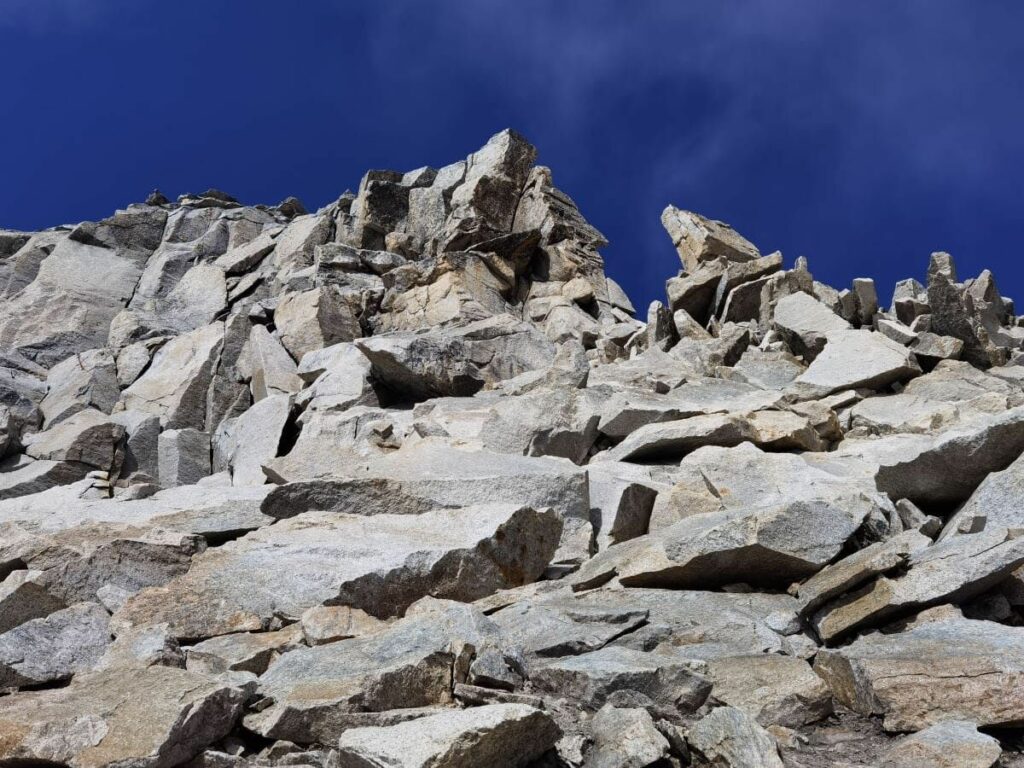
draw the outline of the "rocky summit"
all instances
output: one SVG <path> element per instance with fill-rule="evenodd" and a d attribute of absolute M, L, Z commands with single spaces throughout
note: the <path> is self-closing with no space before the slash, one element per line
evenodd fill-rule
<path fill-rule="evenodd" d="M 0 766 L 95 768 L 294 766 L 329 768 L 1003 767 L 1024 765 L 1024 322 L 988 272 L 963 280 L 948 253 L 932 254 L 925 282 L 901 280 L 887 309 L 867 277 L 839 290 L 815 280 L 803 257 L 787 270 L 781 253 L 765 254 L 727 224 L 669 205 L 661 219 L 683 267 L 642 317 L 604 269 L 602 233 L 588 223 L 521 135 L 505 130 L 465 159 L 439 169 L 367 172 L 357 190 L 312 214 L 294 197 L 274 206 L 246 206 L 217 189 L 171 201 L 158 192 L 104 220 L 0 237 Z"/>

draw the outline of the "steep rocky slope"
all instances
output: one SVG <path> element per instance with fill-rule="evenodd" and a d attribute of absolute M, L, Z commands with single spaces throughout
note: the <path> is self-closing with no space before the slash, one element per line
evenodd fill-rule
<path fill-rule="evenodd" d="M 884 310 L 869 278 L 841 291 L 815 281 L 803 258 L 788 270 L 725 224 L 669 206 L 662 220 L 684 267 L 642 319 L 602 266 L 603 237 L 556 186 L 525 138 L 506 130 L 464 161 L 439 169 L 367 172 L 357 191 L 310 215 L 297 200 L 251 208 L 216 190 L 171 201 L 158 194 L 103 221 L 30 233 L 0 230 L 0 766 L 224 767 L 258 765 L 384 768 L 730 766 L 1016 766 L 1024 715 L 1024 356 L 1024 326 L 988 272 L 961 282 L 948 254 L 932 254 L 926 285 L 906 279 Z"/>

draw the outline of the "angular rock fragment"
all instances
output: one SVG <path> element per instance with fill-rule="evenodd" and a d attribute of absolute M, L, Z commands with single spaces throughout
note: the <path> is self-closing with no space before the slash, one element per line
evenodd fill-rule
<path fill-rule="evenodd" d="M 66 607 L 66 603 L 48 592 L 39 571 L 23 570 L 14 570 L 0 584 L 0 635 L 31 620 L 45 617 Z"/>
<path fill-rule="evenodd" d="M 885 753 L 882 762 L 883 768 L 992 768 L 998 761 L 1002 752 L 999 741 L 991 736 L 980 733 L 973 722 L 961 720 L 947 720 L 927 728 L 903 739 Z"/>
<path fill-rule="evenodd" d="M 0 743 L 0 760 L 14 762 L 58 763 L 77 768 L 107 765 L 146 765 L 155 768 L 171 768 L 186 761 L 228 733 L 240 715 L 245 696 L 242 691 L 183 670 L 157 666 L 146 669 L 130 670 L 117 669 L 78 677 L 69 686 L 52 690 L 20 693 L 0 699 L 0 731 L 5 737 Z M 145 707 L 139 708 L 139 692 L 145 692 Z"/>
<path fill-rule="evenodd" d="M 882 715 L 884 727 L 890 731 L 914 731 L 951 719 L 970 720 L 982 726 L 1015 726 L 1022 721 L 1021 695 L 1024 672 L 1024 630 L 985 621 L 976 621 L 955 617 L 945 617 L 925 622 L 900 632 L 868 634 L 841 648 L 820 650 L 815 662 L 815 670 L 827 683 L 840 703 L 862 714 Z"/>
<path fill-rule="evenodd" d="M 285 294 L 274 311 L 274 322 L 280 334 L 282 343 L 295 360 L 301 360 L 305 354 L 340 342 L 347 342 L 362 335 L 359 323 L 350 306 L 343 302 L 337 292 L 329 287 L 321 287 L 309 291 Z"/>
<path fill-rule="evenodd" d="M 786 296 L 777 302 L 774 309 L 773 326 L 779 332 L 789 345 L 793 352 L 802 356 L 810 363 L 824 348 L 829 332 L 845 330 L 852 328 L 849 323 L 815 298 L 803 292 L 797 292 Z"/>
<path fill-rule="evenodd" d="M 160 416 L 163 427 L 169 429 L 188 428 L 205 429 L 206 393 L 209 386 L 217 356 L 224 338 L 224 324 L 215 323 L 176 337 L 160 348 L 146 372 L 122 393 L 120 403 L 126 409 L 134 409 Z"/>
<path fill-rule="evenodd" d="M 713 765 L 717 764 L 729 768 L 783 768 L 776 740 L 751 717 L 740 710 L 732 707 L 722 707 L 714 710 L 691 727 L 687 734 L 687 741 L 694 750 Z"/>
<path fill-rule="evenodd" d="M 689 271 L 695 271 L 701 263 L 717 257 L 723 257 L 730 261 L 743 262 L 759 258 L 760 254 L 756 248 L 728 225 L 723 222 L 712 220 L 691 212 L 682 210 L 670 205 L 662 213 L 662 223 L 672 240 L 678 252 L 684 267 Z"/>
<path fill-rule="evenodd" d="M 90 408 L 109 414 L 117 402 L 120 394 L 114 360 L 110 352 L 106 348 L 88 351 L 72 356 L 52 367 L 47 374 L 47 393 L 39 405 L 45 419 L 45 425 L 49 427 L 78 412 Z"/>
<path fill-rule="evenodd" d="M 867 496 L 846 498 L 841 506 L 824 500 L 797 501 L 752 509 L 725 510 L 694 515 L 660 530 L 607 549 L 586 562 L 572 578 L 573 589 L 585 589 L 616 579 L 625 586 L 652 586 L 682 588 L 708 588 L 738 582 L 766 585 L 778 585 L 816 572 L 836 556 L 875 505 Z"/>
<path fill-rule="evenodd" d="M 236 485 L 261 485 L 267 481 L 262 466 L 278 455 L 286 427 L 292 411 L 293 396 L 284 394 L 269 396 L 257 402 L 237 420 L 233 434 L 234 449 L 231 453 L 232 482 Z"/>
<path fill-rule="evenodd" d="M 289 517 L 310 510 L 354 511 L 364 515 L 385 513 L 416 514 L 441 507 L 450 508 L 490 503 L 507 503 L 554 509 L 564 526 L 556 562 L 578 560 L 587 555 L 593 532 L 585 471 L 564 460 L 495 454 L 487 451 L 467 451 L 451 448 L 435 440 L 425 440 L 415 446 L 371 460 L 353 458 L 321 460 L 296 477 L 280 473 L 287 465 L 281 458 L 269 463 L 271 478 L 278 481 L 297 480 L 272 491 L 264 506 L 265 512 L 276 517 Z"/>
<path fill-rule="evenodd" d="M 698 709 L 711 691 L 713 685 L 701 674 L 705 666 L 687 657 L 685 653 L 668 649 L 647 653 L 620 646 L 608 646 L 599 650 L 555 660 L 531 670 L 530 680 L 538 690 L 573 700 L 577 705 L 596 710 L 610 700 L 628 702 L 636 706 L 647 706 L 674 713 L 691 713 Z"/>
<path fill-rule="evenodd" d="M 193 429 L 164 430 L 159 437 L 158 448 L 159 478 L 161 485 L 168 488 L 181 485 L 193 485 L 211 473 L 210 446 L 210 438 L 206 433 Z"/>
<path fill-rule="evenodd" d="M 121 459 L 120 443 L 125 433 L 124 427 L 95 409 L 87 409 L 68 417 L 55 426 L 26 438 L 26 454 L 39 460 L 75 463 L 85 465 L 92 469 L 110 471 L 119 466 Z"/>
<path fill-rule="evenodd" d="M 427 512 L 416 515 L 309 513 L 277 523 L 197 557 L 188 573 L 161 587 L 146 590 L 133 598 L 114 617 L 121 625 L 142 626 L 166 621 L 177 638 L 207 638 L 232 632 L 265 630 L 276 615 L 298 619 L 306 609 L 323 604 L 349 605 L 382 617 L 401 615 L 411 603 L 426 594 L 470 601 L 496 590 L 535 580 L 547 565 L 557 544 L 561 526 L 553 512 L 505 505 L 493 505 Z"/>
<path fill-rule="evenodd" d="M 820 720 L 832 713 L 832 696 L 829 689 L 804 660 L 777 654 L 763 654 L 755 656 L 726 656 L 708 661 L 706 675 L 712 686 L 712 698 L 726 705 L 737 708 L 753 718 L 762 726 L 778 725 L 790 728 L 797 728 Z"/>
<path fill-rule="evenodd" d="M 595 715 L 590 724 L 594 740 L 586 754 L 586 765 L 604 768 L 639 768 L 643 766 L 656 765 L 669 756 L 669 742 L 659 730 L 650 714 L 642 708 L 622 708 L 606 705 Z"/>
<path fill-rule="evenodd" d="M 278 340 L 262 325 L 254 325 L 249 338 L 249 348 L 252 361 L 252 376 L 250 385 L 254 401 L 259 401 L 272 395 L 296 393 L 302 389 L 303 383 L 297 372 L 297 365 Z"/>
<path fill-rule="evenodd" d="M 271 700 L 270 706 L 246 716 L 244 726 L 262 736 L 303 743 L 335 743 L 356 716 L 364 715 L 363 725 L 387 725 L 388 711 L 452 704 L 452 688 L 476 647 L 499 640 L 494 625 L 470 605 L 445 604 L 413 613 L 385 630 L 371 635 L 287 653 L 260 678 L 259 693 Z"/>
<path fill-rule="evenodd" d="M 473 394 L 484 386 L 547 366 L 554 355 L 553 345 L 532 327 L 509 318 L 498 317 L 454 329 L 435 329 L 418 333 L 394 334 L 356 341 L 356 346 L 370 359 L 374 377 L 398 399 L 420 400 L 438 396 L 465 396 Z"/>
<path fill-rule="evenodd" d="M 98 603 L 81 603 L 59 610 L 43 618 L 32 619 L 0 635 L 0 688 L 23 687 L 63 681 L 80 672 L 88 671 L 94 667 L 110 643 L 109 614 Z"/>
<path fill-rule="evenodd" d="M 792 390 L 802 394 L 812 394 L 820 398 L 843 390 L 862 388 L 881 389 L 895 382 L 906 381 L 920 374 L 921 370 L 913 355 L 905 347 L 879 334 L 864 330 L 843 330 L 827 332 L 825 346 L 806 371 L 794 380 Z"/>
<path fill-rule="evenodd" d="M 862 584 L 876 575 L 896 570 L 905 566 L 911 556 L 929 546 L 932 541 L 926 536 L 912 529 L 885 541 L 874 543 L 828 566 L 801 584 L 796 590 L 800 603 L 802 613 L 811 614 L 828 601 Z"/>
<path fill-rule="evenodd" d="M 468 768 L 484 765 L 500 768 L 518 768 L 526 765 L 552 748 L 560 735 L 558 727 L 548 713 L 520 704 L 494 704 L 462 710 L 453 710 L 385 727 L 353 728 L 343 734 L 338 745 L 341 765 L 404 768 L 427 768 L 431 766 L 449 766 L 453 768 Z"/>
<path fill-rule="evenodd" d="M 992 529 L 983 533 L 951 538 L 938 544 L 917 550 L 907 557 L 906 573 L 892 577 L 881 576 L 867 586 L 824 607 L 812 618 L 815 629 L 823 640 L 832 641 L 860 627 L 941 602 L 958 603 L 980 594 L 1003 579 L 1024 562 L 1024 539 L 1008 537 L 1006 529 Z"/>

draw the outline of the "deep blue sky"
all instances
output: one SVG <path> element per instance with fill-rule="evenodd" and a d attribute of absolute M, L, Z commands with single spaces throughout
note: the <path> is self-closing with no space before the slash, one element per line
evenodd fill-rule
<path fill-rule="evenodd" d="M 679 265 L 658 216 L 668 202 L 730 222 L 765 252 L 782 249 L 787 262 L 804 253 L 816 277 L 841 287 L 857 276 L 875 276 L 886 295 L 895 279 L 923 275 L 931 250 L 950 250 L 964 277 L 990 266 L 1004 294 L 1024 298 L 1024 20 L 1024 4 L 1018 0 L 876 0 L 845 2 L 629 0 L 296 0 L 0 0 L 0 105 L 0 226 L 29 229 L 101 217 L 159 187 L 170 196 L 217 186 L 248 202 L 274 202 L 295 193 L 312 209 L 356 186 L 364 169 L 439 165 L 463 157 L 500 129 L 511 125 L 533 140 L 557 182 L 612 242 L 605 252 L 608 268 L 642 309 Z"/>

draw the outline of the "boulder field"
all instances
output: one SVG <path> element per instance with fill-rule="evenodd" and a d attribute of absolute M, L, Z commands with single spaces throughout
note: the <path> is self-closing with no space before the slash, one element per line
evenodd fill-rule
<path fill-rule="evenodd" d="M 669 205 L 661 218 L 683 268 L 666 282 L 666 297 L 640 314 L 603 267 L 604 239 L 560 189 L 523 136 L 504 130 L 467 158 L 439 169 L 367 172 L 356 191 L 311 214 L 297 199 L 250 207 L 215 189 L 170 200 L 158 192 L 106 219 L 32 233 L 0 229 L 0 766 L 92 768 L 307 766 L 314 768 L 987 768 L 1024 763 L 1024 323 L 989 272 L 964 280 L 947 253 L 931 254 L 925 282 L 901 280 L 887 308 L 868 277 L 839 290 L 814 279 L 806 259 L 764 253 L 727 224 Z"/>

